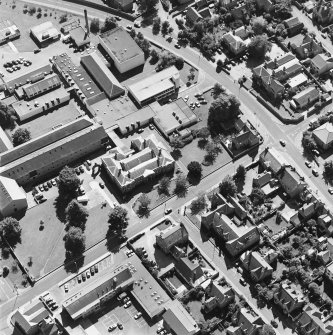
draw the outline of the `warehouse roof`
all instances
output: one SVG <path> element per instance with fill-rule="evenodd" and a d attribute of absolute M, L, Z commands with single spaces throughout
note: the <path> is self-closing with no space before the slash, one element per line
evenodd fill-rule
<path fill-rule="evenodd" d="M 24 86 L 23 89 L 28 98 L 32 98 L 34 95 L 39 94 L 52 88 L 52 87 L 56 87 L 61 85 L 60 79 L 59 78 L 57 74 L 53 74 L 41 80 L 34 83 L 31 83 Z"/>
<path fill-rule="evenodd" d="M 143 53 L 142 49 L 138 45 L 134 40 L 123 27 L 119 27 L 108 31 L 100 35 L 99 38 L 102 39 L 105 44 L 108 48 L 111 53 L 115 56 L 120 63 L 125 62 Z"/>
<path fill-rule="evenodd" d="M 56 29 L 51 21 L 48 21 L 38 25 L 31 28 L 31 32 L 39 42 L 42 42 L 48 39 L 51 39 L 59 35 L 60 35 L 59 31 Z"/>

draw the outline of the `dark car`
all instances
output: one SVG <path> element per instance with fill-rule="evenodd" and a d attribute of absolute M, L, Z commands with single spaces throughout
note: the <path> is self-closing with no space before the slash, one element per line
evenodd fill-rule
<path fill-rule="evenodd" d="M 278 326 L 278 323 L 274 320 L 271 320 L 271 325 L 275 328 L 279 327 Z"/>
<path fill-rule="evenodd" d="M 78 176 L 80 173 L 80 169 L 78 167 L 74 169 L 76 170 L 75 171 Z"/>
<path fill-rule="evenodd" d="M 98 265 L 96 264 L 95 263 L 94 268 L 95 273 L 98 273 Z"/>
<path fill-rule="evenodd" d="M 122 330 L 123 329 L 123 325 L 122 324 L 118 322 L 117 324 L 118 328 Z"/>
<path fill-rule="evenodd" d="M 51 181 L 47 181 L 47 184 L 50 189 L 52 186 L 52 185 Z"/>
<path fill-rule="evenodd" d="M 43 186 L 45 191 L 47 191 L 49 188 L 47 184 L 48 183 L 44 183 Z"/>
<path fill-rule="evenodd" d="M 34 51 L 33 51 L 35 54 L 40 52 L 42 50 L 40 49 L 34 49 Z"/>
<path fill-rule="evenodd" d="M 84 169 L 82 165 L 80 165 L 79 168 L 80 172 L 83 173 L 84 173 Z"/>
<path fill-rule="evenodd" d="M 239 282 L 244 286 L 248 285 L 247 284 L 246 281 L 242 278 L 240 278 Z"/>

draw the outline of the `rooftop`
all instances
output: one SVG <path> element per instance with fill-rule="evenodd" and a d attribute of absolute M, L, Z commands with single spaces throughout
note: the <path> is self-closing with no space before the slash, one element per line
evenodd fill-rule
<path fill-rule="evenodd" d="M 307 76 L 305 74 L 301 73 L 300 73 L 295 76 L 289 79 L 288 81 L 288 85 L 292 88 L 298 87 L 299 86 L 307 82 L 308 80 Z"/>
<path fill-rule="evenodd" d="M 324 54 L 317 54 L 313 59 L 312 57 L 311 62 L 316 68 L 320 69 L 324 67 L 327 63 L 328 61 L 332 61 L 330 60 L 332 59 Z"/>
<path fill-rule="evenodd" d="M 114 29 L 101 34 L 98 38 L 102 39 L 105 44 L 112 53 L 120 63 L 125 62 L 143 53 L 142 49 L 140 48 L 134 40 L 123 27 L 118 27 Z"/>
<path fill-rule="evenodd" d="M 18 29 L 16 25 L 8 19 L 4 19 L 0 21 L 0 40 L 9 36 L 15 33 L 19 30 Z"/>
<path fill-rule="evenodd" d="M 317 97 L 319 98 L 320 94 L 317 88 L 312 86 L 310 86 L 293 97 L 293 100 L 298 104 L 301 106 L 305 104 L 309 101 L 311 101 Z"/>
<path fill-rule="evenodd" d="M 42 42 L 50 38 L 52 38 L 60 34 L 58 30 L 56 29 L 51 21 L 47 21 L 31 28 L 31 30 L 32 34 L 36 37 L 39 42 Z"/>
<path fill-rule="evenodd" d="M 79 26 L 69 31 L 69 33 L 75 44 L 79 47 L 86 44 L 90 42 L 90 38 L 88 34 L 87 34 L 85 30 L 82 26 Z"/>
<path fill-rule="evenodd" d="M 313 131 L 313 135 L 320 139 L 323 143 L 331 143 L 333 140 L 333 124 L 329 122 L 324 123 L 324 124 L 317 128 Z"/>
<path fill-rule="evenodd" d="M 23 89 L 28 98 L 32 98 L 35 95 L 47 90 L 52 87 L 59 86 L 61 83 L 60 79 L 57 74 L 52 73 L 54 74 L 47 76 L 43 79 L 33 83 L 29 83 L 29 84 L 23 86 Z"/>

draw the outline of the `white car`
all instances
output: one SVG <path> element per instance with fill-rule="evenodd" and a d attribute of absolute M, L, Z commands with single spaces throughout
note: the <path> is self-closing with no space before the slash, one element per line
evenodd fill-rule
<path fill-rule="evenodd" d="M 134 319 L 139 319 L 142 315 L 141 311 L 140 313 L 139 311 L 136 315 L 135 313 Z"/>
<path fill-rule="evenodd" d="M 158 334 L 165 329 L 161 326 L 160 325 L 157 329 L 156 333 L 158 333 Z"/>
<path fill-rule="evenodd" d="M 127 25 L 126 28 L 128 30 L 132 30 L 133 28 L 131 25 Z"/>
<path fill-rule="evenodd" d="M 189 96 L 188 95 L 184 97 L 184 100 L 187 102 L 189 100 Z"/>
<path fill-rule="evenodd" d="M 195 103 L 196 107 L 200 107 L 201 106 L 199 102 L 197 102 Z"/>
<path fill-rule="evenodd" d="M 333 188 L 331 186 L 328 190 L 329 193 L 332 194 L 333 194 Z"/>
<path fill-rule="evenodd" d="M 129 301 L 123 306 L 126 308 L 130 307 L 132 304 L 132 303 L 133 302 Z"/>
<path fill-rule="evenodd" d="M 141 28 L 141 22 L 140 21 L 136 21 L 135 23 L 134 21 L 134 27 L 139 28 Z"/>

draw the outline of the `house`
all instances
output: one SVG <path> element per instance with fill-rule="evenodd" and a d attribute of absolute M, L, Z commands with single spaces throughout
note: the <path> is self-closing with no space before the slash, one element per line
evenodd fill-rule
<path fill-rule="evenodd" d="M 163 315 L 163 325 L 167 331 L 171 332 L 175 335 L 194 335 L 199 333 L 200 329 L 198 325 L 191 315 L 190 315 L 177 299 L 169 303 L 169 305 L 166 309 L 166 311 Z"/>
<path fill-rule="evenodd" d="M 169 153 L 163 143 L 157 140 L 154 134 L 152 134 L 143 139 L 141 136 L 131 141 L 131 148 L 135 151 L 126 155 L 125 156 L 118 147 L 114 148 L 108 155 L 101 158 L 103 168 L 104 168 L 111 180 L 123 194 L 133 189 L 138 185 L 143 183 L 157 176 L 174 170 L 175 161 Z"/>
<path fill-rule="evenodd" d="M 272 76 L 281 82 L 285 82 L 286 81 L 290 78 L 302 72 L 303 71 L 303 67 L 302 66 L 297 58 L 295 58 L 281 65 L 272 71 Z"/>
<path fill-rule="evenodd" d="M 246 271 L 250 274 L 251 277 L 254 282 L 258 282 L 263 280 L 271 276 L 273 271 L 273 269 L 259 253 L 255 251 L 246 251 L 246 252 L 242 254 L 240 258 L 242 265 Z"/>
<path fill-rule="evenodd" d="M 98 36 L 99 43 L 102 48 L 110 57 L 114 65 L 118 72 L 124 73 L 138 67 L 143 65 L 145 62 L 144 53 L 135 41 L 123 27 L 119 26 L 114 29 L 107 31 L 103 33 Z"/>
<path fill-rule="evenodd" d="M 255 132 L 254 130 L 250 128 L 247 125 L 243 127 L 242 131 L 232 138 L 231 143 L 231 148 L 235 149 L 236 150 L 243 150 L 249 148 L 253 147 L 251 146 L 259 145 L 260 141 L 259 137 Z"/>
<path fill-rule="evenodd" d="M 208 4 L 207 0 L 195 0 L 195 6 L 197 10 L 200 10 L 206 7 L 208 7 L 209 4 Z"/>
<path fill-rule="evenodd" d="M 284 190 L 291 198 L 295 198 L 296 197 L 304 190 L 307 185 L 305 181 L 304 182 L 304 178 L 299 175 L 294 167 L 288 166 L 283 166 L 277 174 L 277 178 L 278 178 Z"/>
<path fill-rule="evenodd" d="M 332 24 L 333 22 L 333 9 L 330 3 L 328 2 L 318 1 L 313 9 L 312 18 L 313 22 L 317 24 L 322 26 L 326 26 Z"/>
<path fill-rule="evenodd" d="M 318 230 L 322 233 L 323 233 L 328 237 L 333 236 L 333 227 L 332 218 L 331 216 L 326 214 L 323 214 L 319 216 L 317 220 Z M 332 251 L 333 253 L 333 250 Z"/>
<path fill-rule="evenodd" d="M 7 134 L 2 128 L 0 125 L 0 154 L 8 150 L 13 148 L 13 145 Z"/>
<path fill-rule="evenodd" d="M 250 32 L 249 31 L 246 26 L 242 26 L 234 30 L 234 35 L 240 37 L 243 41 L 247 39 L 249 35 Z"/>
<path fill-rule="evenodd" d="M 0 45 L 8 42 L 20 37 L 20 31 L 16 25 L 11 21 L 9 19 L 5 19 L 1 21 L 0 22 Z"/>
<path fill-rule="evenodd" d="M 210 9 L 211 8 L 205 7 L 207 8 L 204 8 L 198 11 L 199 15 L 202 16 L 200 17 L 204 19 L 206 18 L 210 18 L 212 17 L 212 13 Z"/>
<path fill-rule="evenodd" d="M 33 299 L 33 300 L 19 308 L 12 314 L 11 319 L 11 323 L 20 330 L 23 334 L 28 335 L 57 335 L 59 330 L 57 325 L 50 313 L 45 307 L 43 303 L 38 299 Z"/>
<path fill-rule="evenodd" d="M 175 268 L 178 274 L 191 286 L 196 286 L 197 282 L 204 277 L 204 273 L 199 263 L 189 259 L 188 257 L 181 257 L 177 262 L 175 266 Z M 180 242 L 176 243 L 179 244 L 183 244 Z"/>
<path fill-rule="evenodd" d="M 314 103 L 318 101 L 320 97 L 320 93 L 316 87 L 310 86 L 293 97 L 293 99 L 290 103 L 294 110 L 303 110 L 308 108 L 311 107 Z"/>
<path fill-rule="evenodd" d="M 239 55 L 245 52 L 247 47 L 246 45 L 241 38 L 235 35 L 234 36 L 231 32 L 227 32 L 229 33 L 224 34 L 222 38 L 223 41 L 229 51 L 230 52 L 235 56 Z"/>
<path fill-rule="evenodd" d="M 285 283 L 281 283 L 279 288 L 278 290 L 274 295 L 274 302 L 283 310 L 284 314 L 289 314 L 294 311 L 298 309 L 301 309 L 305 304 L 305 298 L 303 294 L 290 284 Z"/>
<path fill-rule="evenodd" d="M 300 73 L 288 79 L 286 85 L 290 91 L 295 92 L 303 85 L 305 86 L 307 83 L 309 79 L 304 73 Z"/>
<path fill-rule="evenodd" d="M 295 36 L 301 32 L 304 26 L 304 23 L 299 21 L 298 17 L 292 17 L 290 18 L 283 21 L 283 22 L 287 30 L 289 37 Z"/>
<path fill-rule="evenodd" d="M 317 76 L 321 76 L 325 74 L 330 71 L 333 67 L 333 58 L 325 55 L 326 54 L 319 54 L 312 58 L 310 64 L 312 72 Z"/>
<path fill-rule="evenodd" d="M 317 128 L 313 131 L 313 137 L 318 146 L 319 147 L 324 150 L 326 150 L 333 146 L 333 127 L 332 123 L 328 122 L 327 122 Z"/>
<path fill-rule="evenodd" d="M 228 335 L 238 335 L 242 334 L 249 335 L 254 335 L 258 334 L 264 323 L 260 317 L 252 310 L 242 307 L 239 312 L 232 316 L 232 326 L 229 326 L 226 330 Z"/>
<path fill-rule="evenodd" d="M 313 217 L 317 210 L 318 206 L 318 202 L 312 201 L 312 202 L 305 204 L 298 210 L 298 213 L 300 217 L 303 221 L 305 221 Z"/>
<path fill-rule="evenodd" d="M 51 43 L 56 41 L 59 40 L 61 35 L 59 31 L 56 29 L 51 21 L 47 21 L 31 28 L 30 33 L 32 37 L 40 47 L 45 47 Z"/>
<path fill-rule="evenodd" d="M 309 0 L 310 1 L 306 1 L 303 5 L 306 12 L 309 13 L 313 12 L 314 6 L 315 8 L 315 3 Z"/>
<path fill-rule="evenodd" d="M 209 312 L 216 308 L 220 308 L 220 309 L 228 305 L 232 302 L 233 302 L 235 298 L 235 294 L 233 290 L 230 286 L 226 285 L 223 286 L 219 285 L 217 281 L 214 281 L 212 279 L 206 289 L 206 294 L 207 296 L 204 303 L 204 307 L 206 312 Z"/>
<path fill-rule="evenodd" d="M 311 304 L 305 307 L 303 312 L 300 317 L 297 321 L 297 329 L 300 331 L 298 332 L 304 334 L 319 335 L 333 335 L 333 322 L 330 314 L 324 315 L 324 313 Z"/>
<path fill-rule="evenodd" d="M 215 232 L 225 243 L 226 250 L 233 256 L 235 256 L 243 252 L 255 244 L 259 242 L 260 236 L 258 228 L 254 226 L 247 226 L 236 224 L 227 216 L 223 214 L 216 212 L 212 219 L 212 227 Z"/>
<path fill-rule="evenodd" d="M 189 235 L 183 223 L 172 223 L 168 228 L 162 231 L 157 235 L 156 236 L 156 244 L 162 249 L 164 253 L 169 254 L 172 248 L 172 247 L 176 246 L 183 245 L 188 242 Z"/>
<path fill-rule="evenodd" d="M 27 196 L 23 188 L 18 185 L 14 179 L 4 177 L 0 175 L 0 214 L 4 217 L 9 216 L 18 212 L 26 209 L 28 205 L 27 200 Z"/>
<path fill-rule="evenodd" d="M 274 175 L 276 175 L 284 165 L 288 165 L 287 161 L 277 149 L 273 148 L 266 147 L 264 151 L 260 154 L 259 159 L 260 162 L 262 166 L 266 169 L 270 170 L 273 174 Z"/>
<path fill-rule="evenodd" d="M 269 95 L 275 99 L 280 99 L 283 95 L 285 89 L 283 85 L 273 76 L 272 75 L 264 66 L 259 66 L 253 69 L 253 79 L 255 83 L 264 88 Z"/>
<path fill-rule="evenodd" d="M 306 34 L 303 39 L 300 43 L 294 43 L 296 42 L 291 43 L 290 47 L 292 51 L 296 54 L 298 58 L 302 60 L 308 58 L 312 58 L 319 54 L 323 52 L 324 50 L 321 44 L 316 41 L 313 37 L 307 34 Z"/>
<path fill-rule="evenodd" d="M 193 24 L 201 20 L 202 18 L 202 17 L 197 10 L 193 7 L 189 7 L 187 10 L 186 15 L 186 21 L 192 24 Z"/>

